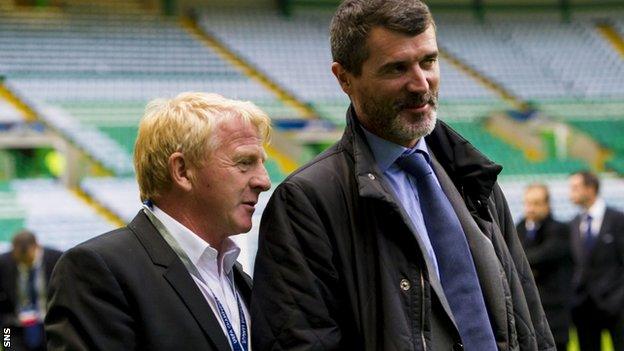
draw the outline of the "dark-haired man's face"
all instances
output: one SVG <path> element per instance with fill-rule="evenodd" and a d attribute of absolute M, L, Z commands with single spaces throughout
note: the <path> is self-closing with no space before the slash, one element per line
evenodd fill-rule
<path fill-rule="evenodd" d="M 13 256 L 15 261 L 28 267 L 32 266 L 35 260 L 38 248 L 37 244 L 20 249 L 13 249 Z"/>
<path fill-rule="evenodd" d="M 547 195 L 544 189 L 535 187 L 535 188 L 528 188 L 524 195 L 524 203 L 525 215 L 526 219 L 535 222 L 540 222 L 548 216 L 550 212 L 549 204 L 547 200 Z"/>
<path fill-rule="evenodd" d="M 370 32 L 367 41 L 369 56 L 363 63 L 360 76 L 356 76 L 345 70 L 337 63 L 331 68 L 341 83 L 342 88 L 350 97 L 360 121 L 369 131 L 383 138 L 407 147 L 413 147 L 421 137 L 429 134 L 435 128 L 437 103 L 440 77 L 438 58 L 438 50 L 434 27 L 430 26 L 425 32 L 415 36 L 408 35 L 375 26 Z"/>
<path fill-rule="evenodd" d="M 569 178 L 570 192 L 570 200 L 575 204 L 582 207 L 587 208 L 592 205 L 596 197 L 596 191 L 591 187 L 586 185 L 582 176 L 578 174 L 574 174 Z"/>

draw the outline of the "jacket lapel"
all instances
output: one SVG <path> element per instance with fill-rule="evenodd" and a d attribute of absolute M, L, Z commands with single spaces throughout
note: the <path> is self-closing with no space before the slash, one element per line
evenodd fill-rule
<path fill-rule="evenodd" d="M 433 263 L 426 253 L 426 248 L 412 222 L 402 206 L 382 173 L 379 169 L 365 137 L 359 127 L 355 118 L 348 120 L 347 132 L 344 137 L 346 140 L 351 139 L 355 164 L 355 171 L 357 178 L 359 193 L 360 197 L 377 199 L 386 203 L 395 211 L 399 214 L 403 222 L 413 234 L 418 246 L 423 254 L 423 258 L 425 262 L 430 283 L 433 289 L 439 297 L 444 308 L 453 322 L 454 322 L 450 308 L 443 292 L 442 287 Z M 353 107 L 351 106 L 349 112 L 351 115 L 351 110 Z M 374 177 L 369 177 L 372 173 Z"/>
<path fill-rule="evenodd" d="M 442 189 L 449 199 L 465 233 L 479 280 L 481 288 L 494 331 L 494 335 L 498 337 L 497 344 L 507 344 L 509 340 L 507 316 L 513 313 L 505 298 L 505 288 L 500 273 L 502 269 L 492 242 L 488 238 L 481 230 L 465 205 L 461 196 L 437 159 L 432 155 L 432 165 Z M 499 340 L 502 334 L 504 340 Z"/>
<path fill-rule="evenodd" d="M 157 231 L 144 213 L 141 211 L 128 226 L 135 234 L 146 250 L 155 265 L 166 268 L 165 272 L 163 276 L 175 291 L 188 309 L 190 313 L 197 322 L 207 337 L 213 344 L 217 350 L 229 351 L 231 349 L 219 323 L 200 290 L 182 262 L 171 248 Z"/>
<path fill-rule="evenodd" d="M 583 247 L 580 235 L 580 216 L 576 216 L 570 223 L 571 239 L 571 243 L 576 262 L 582 263 L 584 261 L 583 256 Z"/>
<path fill-rule="evenodd" d="M 18 264 L 12 257 L 10 266 L 8 270 L 8 275 L 6 278 L 8 288 L 6 292 L 9 301 L 12 301 L 15 307 L 20 303 L 17 301 L 18 291 L 17 293 L 18 285 L 17 281 L 18 279 Z"/>
<path fill-rule="evenodd" d="M 600 230 L 599 231 L 597 238 L 601 239 L 607 234 L 611 234 L 611 228 L 610 228 L 612 221 L 612 216 L 613 214 L 610 208 L 607 207 L 604 214 Z"/>
<path fill-rule="evenodd" d="M 252 283 L 252 279 L 244 272 L 240 263 L 236 262 L 234 269 L 234 282 L 238 292 L 242 298 L 244 303 L 249 307 L 250 305 L 251 293 Z"/>

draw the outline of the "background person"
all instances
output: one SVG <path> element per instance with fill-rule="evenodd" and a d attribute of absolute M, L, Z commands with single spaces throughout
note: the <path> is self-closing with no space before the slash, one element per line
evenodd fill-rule
<path fill-rule="evenodd" d="M 45 341 L 43 327 L 43 321 L 46 314 L 46 289 L 55 265 L 61 255 L 60 251 L 40 246 L 37 241 L 36 236 L 31 231 L 23 230 L 15 234 L 12 240 L 12 248 L 10 252 L 0 255 L 0 320 L 2 328 L 11 327 L 11 350 L 45 350 Z"/>
<path fill-rule="evenodd" d="M 521 242 L 532 270 L 546 316 L 557 346 L 557 350 L 567 350 L 571 318 L 570 313 L 570 302 L 572 282 L 572 260 L 570 246 L 570 230 L 567 224 L 557 221 L 552 216 L 550 204 L 550 194 L 548 188 L 543 184 L 534 183 L 527 187 L 524 194 L 524 217 L 516 227 Z"/>
<path fill-rule="evenodd" d="M 573 321 L 576 326 L 581 351 L 600 351 L 602 330 L 609 330 L 615 350 L 624 350 L 624 213 L 608 206 L 599 195 L 600 181 L 596 175 L 586 170 L 571 175 L 569 179 L 571 201 L 580 207 L 581 211 L 571 222 L 572 246 L 575 262 L 573 307 L 572 311 Z"/>

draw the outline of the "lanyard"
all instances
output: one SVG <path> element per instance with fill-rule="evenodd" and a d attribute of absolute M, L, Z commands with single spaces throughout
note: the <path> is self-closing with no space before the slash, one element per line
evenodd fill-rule
<path fill-rule="evenodd" d="M 217 305 L 221 318 L 225 324 L 228 335 L 234 351 L 248 351 L 248 343 L 247 326 L 246 321 L 243 310 L 241 306 L 240 300 L 237 293 L 236 297 L 240 320 L 240 343 L 238 340 L 232 326 L 230 321 L 222 305 L 214 293 L 213 292 L 213 297 Z"/>
<path fill-rule="evenodd" d="M 233 351 L 248 351 L 248 331 L 247 324 L 237 291 L 232 284 L 233 291 L 236 298 L 240 321 L 240 342 L 237 338 L 231 323 L 222 305 L 212 290 L 203 278 L 184 250 L 179 245 L 173 236 L 169 232 L 164 225 L 153 213 L 146 203 L 143 207 L 144 212 L 160 234 L 178 256 L 189 272 L 192 275 L 203 283 L 211 292 L 217 306 L 221 318 L 225 326 Z"/>

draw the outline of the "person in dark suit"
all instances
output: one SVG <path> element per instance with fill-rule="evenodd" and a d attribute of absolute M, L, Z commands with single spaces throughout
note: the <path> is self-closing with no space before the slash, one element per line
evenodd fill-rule
<path fill-rule="evenodd" d="M 601 346 L 601 332 L 606 329 L 610 332 L 615 350 L 624 350 L 624 213 L 607 206 L 599 194 L 600 183 L 597 176 L 587 171 L 573 173 L 569 179 L 571 201 L 580 207 L 582 212 L 571 221 L 572 247 L 575 264 L 574 278 L 573 319 L 578 334 L 581 351 L 599 351 Z"/>
<path fill-rule="evenodd" d="M 35 236 L 31 231 L 23 230 L 14 235 L 12 242 L 12 251 L 0 255 L 0 320 L 3 329 L 10 328 L 12 337 L 11 344 L 11 350 L 45 350 L 45 343 L 43 329 L 43 319 L 46 313 L 46 299 L 45 292 L 53 269 L 62 252 L 50 248 L 46 248 L 39 245 Z"/>
<path fill-rule="evenodd" d="M 532 184 L 527 187 L 524 196 L 524 204 L 525 216 L 516 226 L 517 232 L 532 270 L 548 322 L 553 334 L 558 350 L 567 350 L 570 322 L 570 305 L 572 273 L 572 260 L 570 246 L 570 231 L 567 224 L 554 220 L 551 214 L 549 189 L 543 184 Z"/>
<path fill-rule="evenodd" d="M 555 347 L 527 259 L 522 248 L 504 196 L 496 181 L 502 169 L 437 117 L 438 96 L 441 79 L 435 21 L 427 5 L 421 0 L 344 0 L 338 7 L 330 23 L 331 70 L 351 103 L 346 113 L 346 127 L 340 141 L 287 177 L 275 190 L 262 215 L 254 274 L 251 314 L 255 329 L 252 334 L 254 350 L 385 350 L 554 351 Z"/>
<path fill-rule="evenodd" d="M 270 182 L 264 163 L 266 156 L 263 147 L 270 131 L 270 121 L 267 115 L 251 103 L 227 99 L 215 94 L 183 93 L 170 100 L 158 99 L 149 103 L 140 124 L 135 148 L 134 161 L 143 208 L 127 226 L 87 241 L 71 249 L 60 259 L 51 279 L 49 295 L 50 307 L 44 323 L 50 350 L 248 350 L 250 325 L 248 309 L 251 281 L 236 261 L 240 250 L 228 236 L 249 231 L 252 225 L 252 216 L 260 193 L 270 188 Z"/>

